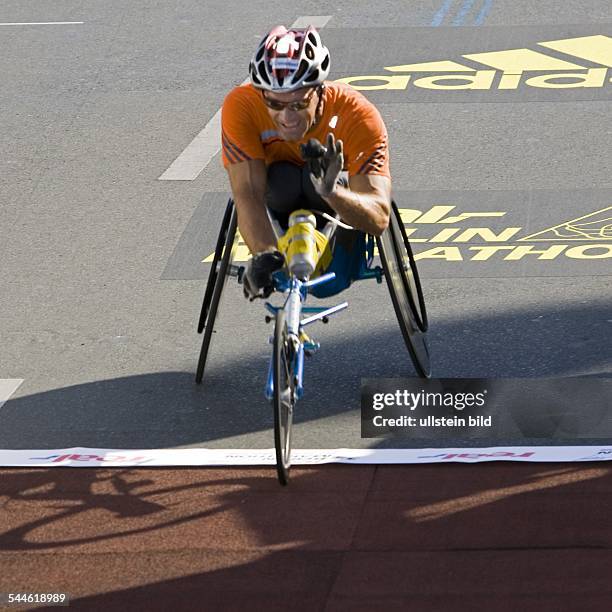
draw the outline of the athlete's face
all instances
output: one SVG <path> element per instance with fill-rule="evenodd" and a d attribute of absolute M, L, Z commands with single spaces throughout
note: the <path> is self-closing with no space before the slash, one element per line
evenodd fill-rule
<path fill-rule="evenodd" d="M 261 91 L 270 116 L 274 122 L 281 138 L 287 141 L 298 141 L 303 138 L 315 121 L 316 115 L 316 109 L 319 97 L 316 93 L 316 88 L 303 88 L 294 92 L 284 93 Z"/>

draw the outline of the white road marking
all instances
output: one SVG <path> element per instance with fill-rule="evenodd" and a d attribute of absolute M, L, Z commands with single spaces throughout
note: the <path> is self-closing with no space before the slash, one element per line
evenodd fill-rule
<path fill-rule="evenodd" d="M 0 409 L 10 397 L 19 387 L 23 383 L 23 379 L 0 379 Z"/>
<path fill-rule="evenodd" d="M 291 27 L 294 28 L 299 28 L 306 27 L 309 25 L 311 25 L 318 29 L 324 27 L 328 22 L 331 18 L 331 16 L 302 16 L 298 17 Z"/>
<path fill-rule="evenodd" d="M 157 180 L 194 180 L 198 176 L 220 149 L 221 119 L 221 109 L 219 109 L 212 118 L 163 174 Z"/>
<path fill-rule="evenodd" d="M 184 150 L 157 180 L 190 181 L 196 179 L 220 150 L 221 132 L 221 109 L 218 109 L 213 117 Z M 317 28 L 323 28 L 331 18 L 331 16 L 301 16 L 290 26 L 294 28 L 305 27 L 311 24 Z M 242 84 L 249 82 L 248 77 Z"/>
<path fill-rule="evenodd" d="M 0 23 L 0 26 L 13 26 L 34 25 L 69 25 L 84 24 L 84 22 L 17 22 L 13 23 Z"/>

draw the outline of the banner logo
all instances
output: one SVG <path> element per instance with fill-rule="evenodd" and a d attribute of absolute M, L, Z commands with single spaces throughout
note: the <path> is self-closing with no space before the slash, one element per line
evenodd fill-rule
<path fill-rule="evenodd" d="M 139 464 L 146 462 L 149 458 L 142 456 L 134 456 L 108 455 L 102 456 L 94 454 L 56 454 L 43 457 L 30 457 L 29 461 L 44 461 L 55 464 L 69 461 L 103 463 L 118 463 Z"/>

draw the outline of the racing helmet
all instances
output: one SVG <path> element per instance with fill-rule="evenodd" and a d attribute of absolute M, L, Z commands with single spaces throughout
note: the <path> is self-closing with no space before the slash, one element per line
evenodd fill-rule
<path fill-rule="evenodd" d="M 312 26 L 305 28 L 295 28 L 287 30 L 284 26 L 276 26 L 261 41 L 249 65 L 249 72 L 252 85 L 257 88 L 275 92 L 290 92 L 305 87 L 312 87 L 322 84 L 329 74 L 330 64 L 330 57 L 328 49 L 323 45 L 318 31 Z"/>

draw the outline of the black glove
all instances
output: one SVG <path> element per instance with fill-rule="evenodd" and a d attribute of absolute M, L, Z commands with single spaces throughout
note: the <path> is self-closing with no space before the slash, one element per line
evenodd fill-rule
<path fill-rule="evenodd" d="M 341 140 L 335 141 L 333 134 L 329 132 L 325 146 L 315 139 L 310 139 L 306 145 L 301 145 L 301 151 L 302 157 L 308 162 L 310 173 L 310 177 L 316 192 L 323 198 L 330 196 L 334 194 L 338 185 L 338 181 L 344 165 L 343 144 Z"/>
<path fill-rule="evenodd" d="M 325 174 L 324 158 L 327 151 L 326 149 L 317 139 L 311 138 L 307 144 L 300 145 L 301 157 L 307 162 L 310 173 L 316 177 L 321 177 Z"/>
<path fill-rule="evenodd" d="M 252 301 L 258 297 L 267 298 L 272 292 L 274 288 L 272 273 L 284 267 L 285 261 L 283 254 L 277 250 L 269 250 L 255 254 L 248 263 L 243 276 L 243 289 L 245 297 Z"/>

